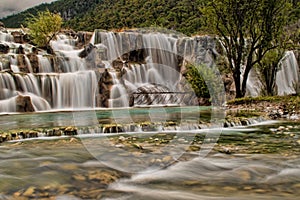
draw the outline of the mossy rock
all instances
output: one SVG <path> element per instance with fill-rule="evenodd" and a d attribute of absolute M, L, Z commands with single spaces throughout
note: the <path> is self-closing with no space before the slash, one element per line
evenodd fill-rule
<path fill-rule="evenodd" d="M 69 126 L 71 127 L 66 127 L 63 132 L 64 134 L 65 135 L 69 135 L 67 136 L 73 135 L 77 135 L 78 133 L 77 132 L 77 128 L 73 127 Z"/>

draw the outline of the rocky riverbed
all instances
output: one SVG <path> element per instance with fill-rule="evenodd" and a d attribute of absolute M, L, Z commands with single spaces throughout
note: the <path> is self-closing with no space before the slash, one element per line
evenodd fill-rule
<path fill-rule="evenodd" d="M 168 187 L 171 191 L 192 192 L 196 197 L 203 195 L 209 196 L 218 194 L 230 197 L 232 190 L 242 198 L 246 194 L 267 196 L 272 195 L 294 199 L 299 187 L 294 180 L 298 180 L 295 174 L 291 180 L 288 175 L 284 179 L 285 183 L 278 183 L 277 178 L 270 179 L 264 184 L 258 184 L 264 176 L 278 176 L 278 165 L 284 161 L 290 164 L 282 167 L 288 170 L 297 160 L 300 155 L 300 124 L 296 122 L 287 122 L 281 121 L 280 123 L 270 122 L 265 122 L 250 126 L 223 129 L 222 133 L 219 138 L 209 138 L 203 131 L 193 135 L 192 140 L 187 134 L 169 133 L 146 134 L 142 135 L 126 134 L 107 135 L 106 137 L 92 137 L 82 138 L 75 136 L 48 140 L 42 139 L 16 141 L 2 143 L 0 147 L 0 177 L 0 198 L 21 200 L 36 199 L 116 199 L 136 193 L 133 187 L 125 189 L 120 185 L 116 188 L 111 186 L 125 179 L 131 179 L 135 181 L 141 181 L 151 188 L 155 185 L 155 189 Z M 202 172 L 198 169 L 192 177 L 184 177 L 192 171 L 194 162 L 198 163 L 199 151 L 203 148 L 205 143 L 214 145 L 206 158 L 207 164 L 201 162 L 204 171 L 202 175 L 195 179 Z M 180 172 L 169 173 L 168 184 L 158 182 L 163 176 L 155 177 L 157 173 L 167 173 L 179 167 Z M 133 169 L 140 165 L 144 166 L 146 171 L 139 173 L 127 173 L 126 169 Z M 178 147 L 182 147 L 180 156 L 175 158 L 173 153 Z M 101 141 L 106 145 L 104 149 L 98 146 L 91 150 L 93 144 L 99 145 Z M 205 175 L 215 180 L 214 183 L 206 182 Z M 277 157 L 276 165 L 271 160 L 265 161 L 269 157 Z M 147 199 L 161 199 L 146 193 Z M 113 158 L 119 158 L 120 163 L 112 162 Z M 247 169 L 243 162 L 250 162 Z M 184 176 L 183 178 L 172 180 L 177 176 Z M 219 164 L 224 161 L 232 165 Z M 135 180 L 135 176 L 141 176 L 140 180 Z M 230 186 L 222 182 L 223 178 L 226 183 L 231 182 Z M 158 167 L 152 172 L 147 171 L 153 168 Z M 236 185 L 237 178 L 241 184 Z M 216 190 L 223 187 L 224 191 Z M 144 172 L 145 180 L 141 177 Z M 291 173 L 294 171 L 287 171 L 284 173 Z M 242 163 L 239 159 L 243 159 Z"/>
<path fill-rule="evenodd" d="M 231 101 L 227 105 L 227 109 L 229 114 L 234 113 L 244 112 L 252 114 L 255 113 L 267 118 L 274 119 L 283 119 L 295 121 L 300 121 L 300 96 L 275 96 L 271 97 L 255 97 L 257 98 L 248 97 Z"/>

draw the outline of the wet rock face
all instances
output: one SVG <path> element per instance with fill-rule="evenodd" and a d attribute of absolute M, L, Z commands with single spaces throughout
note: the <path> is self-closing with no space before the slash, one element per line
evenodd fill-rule
<path fill-rule="evenodd" d="M 98 83 L 99 89 L 99 95 L 97 97 L 97 106 L 102 107 L 108 107 L 108 100 L 110 97 L 110 90 L 113 84 L 113 80 L 107 69 L 105 69 L 105 70 L 101 75 L 100 79 Z"/>
<path fill-rule="evenodd" d="M 17 58 L 18 66 L 21 72 L 25 73 L 29 73 L 29 71 L 26 61 L 25 55 L 21 54 L 20 54 L 16 56 L 18 57 Z"/>
<path fill-rule="evenodd" d="M 210 67 L 213 66 L 215 58 L 216 58 L 218 54 L 216 51 L 215 46 L 215 42 L 213 38 L 209 37 L 195 37 L 194 41 L 195 45 L 194 53 L 195 51 L 195 62 L 197 63 L 201 63 L 205 64 Z"/>
<path fill-rule="evenodd" d="M 6 44 L 0 44 L 0 52 L 1 54 L 5 54 L 9 53 L 9 46 Z"/>
<path fill-rule="evenodd" d="M 16 99 L 16 102 L 17 112 L 33 112 L 35 111 L 30 97 L 28 96 L 23 96 L 19 95 Z"/>
<path fill-rule="evenodd" d="M 11 33 L 14 38 L 15 43 L 21 43 L 21 44 L 29 42 L 28 35 L 20 31 L 15 31 Z"/>
<path fill-rule="evenodd" d="M 21 44 L 18 48 L 16 53 L 19 54 L 25 54 L 25 51 L 22 45 Z"/>
<path fill-rule="evenodd" d="M 38 50 L 36 48 L 32 48 L 32 53 L 27 54 L 27 56 L 31 64 L 31 66 L 34 74 L 35 73 L 39 73 L 39 60 L 37 54 L 38 56 Z"/>
<path fill-rule="evenodd" d="M 223 84 L 224 82 L 224 87 L 226 94 L 227 101 L 228 100 L 234 99 L 235 93 L 235 87 L 234 80 L 232 76 L 233 75 L 226 74 L 222 76 Z"/>
<path fill-rule="evenodd" d="M 76 47 L 80 48 L 79 49 L 85 46 L 86 45 L 88 45 L 93 34 L 92 32 L 86 32 L 81 31 L 77 32 L 75 37 L 77 38 L 76 45 Z"/>
<path fill-rule="evenodd" d="M 102 61 L 101 57 L 101 53 L 98 51 L 97 47 L 90 43 L 88 45 L 84 46 L 84 49 L 80 52 L 79 52 L 78 56 L 85 59 L 86 63 L 88 69 L 103 68 L 105 67 L 105 65 Z"/>
<path fill-rule="evenodd" d="M 79 53 L 79 57 L 84 58 L 88 56 L 95 48 L 95 46 L 93 44 L 89 43 L 89 44 L 85 46 L 83 50 Z"/>

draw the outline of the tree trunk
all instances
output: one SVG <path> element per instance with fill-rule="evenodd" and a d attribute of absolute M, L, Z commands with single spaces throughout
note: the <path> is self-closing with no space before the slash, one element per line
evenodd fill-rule
<path fill-rule="evenodd" d="M 246 94 L 246 89 L 248 77 L 250 71 L 252 67 L 252 65 L 248 65 L 248 63 L 245 68 L 245 70 L 243 76 L 242 88 L 242 92 L 240 93 L 242 93 L 242 97 L 244 97 Z"/>
<path fill-rule="evenodd" d="M 274 91 L 276 78 L 277 67 L 277 63 L 275 64 L 273 64 L 264 69 L 264 72 L 263 70 L 265 80 L 266 88 L 267 95 L 273 96 L 274 95 Z"/>
<path fill-rule="evenodd" d="M 233 76 L 235 83 L 236 94 L 236 98 L 240 98 L 243 97 L 241 89 L 241 85 L 240 74 L 240 68 L 237 69 L 239 70 L 235 70 Z"/>

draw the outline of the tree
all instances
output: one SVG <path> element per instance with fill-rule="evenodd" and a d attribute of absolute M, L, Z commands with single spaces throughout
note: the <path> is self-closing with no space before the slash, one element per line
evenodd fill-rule
<path fill-rule="evenodd" d="M 228 60 L 230 64 L 230 68 L 234 78 L 236 90 L 236 97 L 241 97 L 245 96 L 246 90 L 246 85 L 249 73 L 253 66 L 261 62 L 265 55 L 270 51 L 277 48 L 277 43 L 273 41 L 280 37 L 283 33 L 284 28 L 288 21 L 288 13 L 290 10 L 290 4 L 285 0 L 212 0 L 202 11 L 209 25 L 214 33 L 220 36 L 220 41 L 225 50 Z"/>
<path fill-rule="evenodd" d="M 280 60 L 283 58 L 285 51 L 283 48 L 278 48 L 268 51 L 266 54 L 262 60 L 262 61 L 257 64 L 258 71 L 260 72 L 260 76 L 262 79 L 262 83 L 264 84 L 265 90 L 267 95 L 271 96 L 275 94 L 275 90 L 276 74 L 278 70 Z"/>
<path fill-rule="evenodd" d="M 27 28 L 29 29 L 29 34 L 31 38 L 31 41 L 40 47 L 48 47 L 50 42 L 56 35 L 61 29 L 62 21 L 62 19 L 59 14 L 56 14 L 52 13 L 48 10 L 47 10 L 43 12 L 38 12 L 38 16 L 30 15 L 32 16 L 26 19 Z"/>

